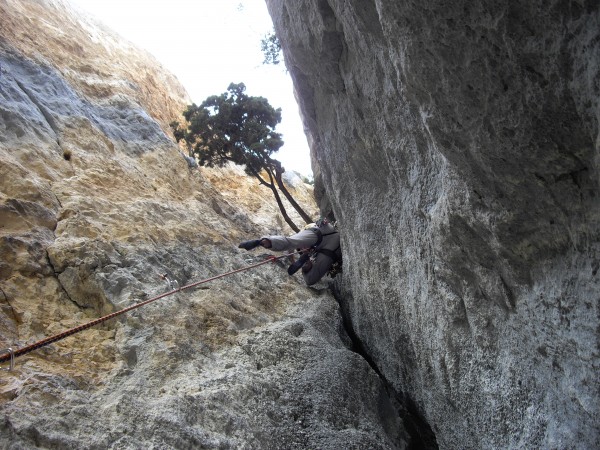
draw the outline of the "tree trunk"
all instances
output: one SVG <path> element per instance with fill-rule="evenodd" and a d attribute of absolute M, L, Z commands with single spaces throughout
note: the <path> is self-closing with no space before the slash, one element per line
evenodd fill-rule
<path fill-rule="evenodd" d="M 315 221 L 311 219 L 311 218 L 301 207 L 295 200 L 284 185 L 282 178 L 283 171 L 280 166 L 276 167 L 275 174 L 275 179 L 279 188 L 286 198 L 294 208 L 299 214 L 307 225 Z"/>
<path fill-rule="evenodd" d="M 255 177 L 260 181 L 260 183 L 270 188 L 272 191 L 277 203 L 281 213 L 284 219 L 292 229 L 294 232 L 298 233 L 300 230 L 296 224 L 292 220 L 287 213 L 276 187 L 273 181 L 273 175 L 270 170 L 266 170 L 269 176 L 271 182 L 269 183 L 263 179 L 258 173 L 255 173 Z"/>
<path fill-rule="evenodd" d="M 274 184 L 272 184 L 271 189 L 276 199 L 277 203 L 284 218 L 286 222 L 294 231 L 294 232 L 298 233 L 300 230 L 298 227 L 292 220 L 288 215 L 285 209 L 280 197 Z"/>

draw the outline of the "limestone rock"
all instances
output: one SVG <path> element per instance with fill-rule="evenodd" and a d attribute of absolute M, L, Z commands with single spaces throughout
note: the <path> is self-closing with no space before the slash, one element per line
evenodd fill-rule
<path fill-rule="evenodd" d="M 407 396 L 431 427 L 441 448 L 593 448 L 600 446 L 599 335 L 600 195 L 598 181 L 600 98 L 600 11 L 597 2 L 473 2 L 325 1 L 267 0 L 294 84 L 311 145 L 317 193 L 322 209 L 331 211 L 341 227 L 345 270 L 340 290 L 355 331 L 378 368 L 397 391 Z"/>

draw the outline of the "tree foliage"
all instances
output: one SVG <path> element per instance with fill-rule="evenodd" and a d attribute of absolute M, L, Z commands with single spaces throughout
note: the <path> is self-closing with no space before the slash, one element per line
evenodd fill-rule
<path fill-rule="evenodd" d="M 277 37 L 274 31 L 272 31 L 264 36 L 264 37 L 261 41 L 261 50 L 264 57 L 263 64 L 269 64 L 278 65 L 282 60 L 282 50 L 280 42 Z"/>
<path fill-rule="evenodd" d="M 187 129 L 182 129 L 177 125 L 174 131 L 177 140 L 183 139 L 191 148 L 193 153 L 198 157 L 200 165 L 212 167 L 221 166 L 230 161 L 245 166 L 247 174 L 254 175 L 270 163 L 270 156 L 284 144 L 281 135 L 274 130 L 281 120 L 281 109 L 274 109 L 264 97 L 252 97 L 245 94 L 246 86 L 242 83 L 231 83 L 225 93 L 209 97 L 199 105 L 193 104 L 188 106 L 183 115 L 188 125 Z"/>
<path fill-rule="evenodd" d="M 274 109 L 265 98 L 249 96 L 245 93 L 246 86 L 242 83 L 231 83 L 225 93 L 209 97 L 199 105 L 189 105 L 183 113 L 187 126 L 182 126 L 177 122 L 171 123 L 175 138 L 186 143 L 190 153 L 197 157 L 200 165 L 211 167 L 216 166 L 220 167 L 230 162 L 245 166 L 246 173 L 255 177 L 272 191 L 285 220 L 295 231 L 299 230 L 287 214 L 278 192 L 278 188 L 306 222 L 310 222 L 310 218 L 295 201 L 283 183 L 282 176 L 284 169 L 279 161 L 270 156 L 283 145 L 282 136 L 274 130 L 281 120 L 281 109 Z"/>

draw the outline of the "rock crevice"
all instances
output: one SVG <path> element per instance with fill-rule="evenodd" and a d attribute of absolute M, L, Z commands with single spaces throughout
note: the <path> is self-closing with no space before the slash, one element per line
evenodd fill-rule
<path fill-rule="evenodd" d="M 352 317 L 349 311 L 350 302 L 341 296 L 339 285 L 333 287 L 336 300 L 339 305 L 343 329 L 342 341 L 348 341 L 348 348 L 362 357 L 381 380 L 387 395 L 382 400 L 381 410 L 399 417 L 404 429 L 408 435 L 407 449 L 417 450 L 415 449 L 431 450 L 439 448 L 433 431 L 424 418 L 414 401 L 407 392 L 401 393 L 397 392 L 392 383 L 387 380 L 385 376 L 377 366 L 374 360 L 354 330 L 352 323 Z M 386 424 L 386 415 L 385 412 L 382 416 L 382 423 Z"/>

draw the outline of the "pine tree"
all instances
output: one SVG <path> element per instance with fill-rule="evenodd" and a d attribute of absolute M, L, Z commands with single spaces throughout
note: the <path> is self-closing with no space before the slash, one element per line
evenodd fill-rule
<path fill-rule="evenodd" d="M 183 113 L 186 123 L 183 127 L 177 122 L 171 123 L 175 138 L 186 143 L 190 152 L 197 157 L 200 165 L 210 167 L 221 167 L 230 162 L 245 166 L 245 172 L 258 179 L 260 183 L 271 190 L 285 220 L 296 233 L 299 229 L 288 215 L 280 196 L 278 188 L 307 224 L 312 220 L 294 199 L 283 182 L 282 176 L 285 170 L 279 161 L 270 156 L 284 144 L 280 133 L 274 132 L 281 119 L 281 108 L 274 109 L 264 97 L 256 97 L 245 94 L 246 86 L 242 83 L 231 83 L 225 93 L 209 97 L 199 105 L 189 105 Z"/>

